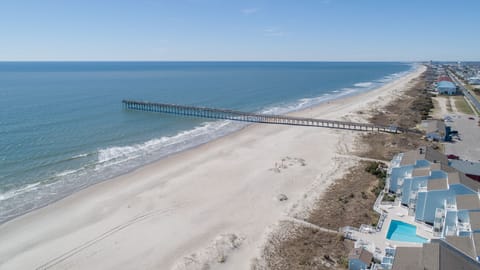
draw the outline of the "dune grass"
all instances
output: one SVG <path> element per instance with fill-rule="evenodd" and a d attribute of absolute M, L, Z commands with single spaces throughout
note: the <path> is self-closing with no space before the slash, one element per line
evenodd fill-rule
<path fill-rule="evenodd" d="M 455 101 L 455 106 L 459 112 L 470 115 L 473 115 L 474 113 L 472 109 L 463 96 L 455 96 L 457 97 L 453 97 Z"/>

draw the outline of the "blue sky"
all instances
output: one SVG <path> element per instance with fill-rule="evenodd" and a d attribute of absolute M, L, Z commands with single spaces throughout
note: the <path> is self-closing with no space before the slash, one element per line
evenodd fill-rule
<path fill-rule="evenodd" d="M 480 1 L 476 0 L 261 0 L 254 1 L 198 0 L 0 0 L 0 61 L 31 60 L 151 60 L 170 61 L 207 60 L 342 61 L 392 61 L 453 60 L 480 60 Z"/>

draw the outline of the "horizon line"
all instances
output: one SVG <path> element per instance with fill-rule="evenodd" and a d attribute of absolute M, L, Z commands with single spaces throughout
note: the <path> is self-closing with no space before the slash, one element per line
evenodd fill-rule
<path fill-rule="evenodd" d="M 209 62 L 214 63 L 226 63 L 230 62 L 245 63 L 252 63 L 256 62 L 258 63 L 265 62 L 265 63 L 269 62 L 273 63 L 278 62 L 304 63 L 335 62 L 349 62 L 353 63 L 358 62 L 371 62 L 386 63 L 390 62 L 401 63 L 418 63 L 441 62 L 480 62 L 480 60 L 447 60 L 443 59 L 437 60 L 432 59 L 426 60 L 140 60 L 142 59 L 134 60 L 120 60 L 122 59 L 114 60 L 103 59 L 95 60 L 92 59 L 88 60 L 75 60 L 71 59 L 65 60 L 1 60 L 0 58 L 0 63 L 81 63 L 94 62 L 103 63 L 126 63 L 130 62 L 133 63 L 137 62 L 148 63 L 171 63 L 175 62 L 182 63 L 201 63 L 201 62 L 205 63 Z"/>

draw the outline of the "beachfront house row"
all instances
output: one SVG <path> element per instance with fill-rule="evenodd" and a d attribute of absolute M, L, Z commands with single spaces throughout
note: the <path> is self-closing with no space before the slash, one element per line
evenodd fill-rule
<path fill-rule="evenodd" d="M 456 235 L 465 236 L 469 234 L 468 226 L 464 225 L 469 219 L 469 212 L 474 211 L 480 211 L 480 199 L 478 191 L 480 188 L 480 183 L 468 177 L 464 174 L 447 165 L 448 161 L 444 155 L 434 149 L 422 147 L 420 149 L 402 154 L 394 158 L 387 179 L 387 184 L 389 191 L 396 194 L 401 200 L 401 204 L 408 208 L 408 214 L 415 217 L 416 220 L 433 226 L 434 236 L 441 237 L 447 235 Z"/>
<path fill-rule="evenodd" d="M 392 165 L 389 169 L 387 179 L 387 187 L 389 191 L 395 193 L 403 206 L 408 207 L 408 214 L 414 216 L 416 221 L 423 222 L 432 226 L 433 236 L 439 239 L 432 239 L 430 243 L 424 244 L 422 248 L 414 247 L 397 248 L 394 257 L 392 269 L 480 269 L 480 193 L 480 183 L 468 177 L 463 173 L 449 166 L 449 160 L 441 153 L 431 148 L 422 147 L 417 150 L 399 154 L 392 161 Z M 464 265 L 468 268 L 445 268 L 446 265 Z"/>
<path fill-rule="evenodd" d="M 416 150 L 398 154 L 391 160 L 391 166 L 388 168 L 386 185 L 389 191 L 398 195 L 402 195 L 404 180 L 413 177 L 414 169 L 426 169 L 431 166 L 435 168 L 439 168 L 440 164 L 448 165 L 448 159 L 441 153 L 430 147 L 421 146 Z M 416 170 L 415 175 L 419 174 L 420 172 Z"/>

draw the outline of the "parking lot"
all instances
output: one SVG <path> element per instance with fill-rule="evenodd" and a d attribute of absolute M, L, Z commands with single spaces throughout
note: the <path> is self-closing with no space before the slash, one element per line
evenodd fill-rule
<path fill-rule="evenodd" d="M 446 124 L 451 126 L 453 130 L 458 130 L 458 136 L 454 136 L 452 142 L 445 143 L 445 154 L 453 154 L 459 156 L 462 160 L 476 161 L 476 162 L 480 161 L 480 127 L 478 124 L 479 118 L 475 116 L 463 115 L 458 114 L 454 115 L 450 115 L 452 120 L 451 122 L 446 122 Z"/>

